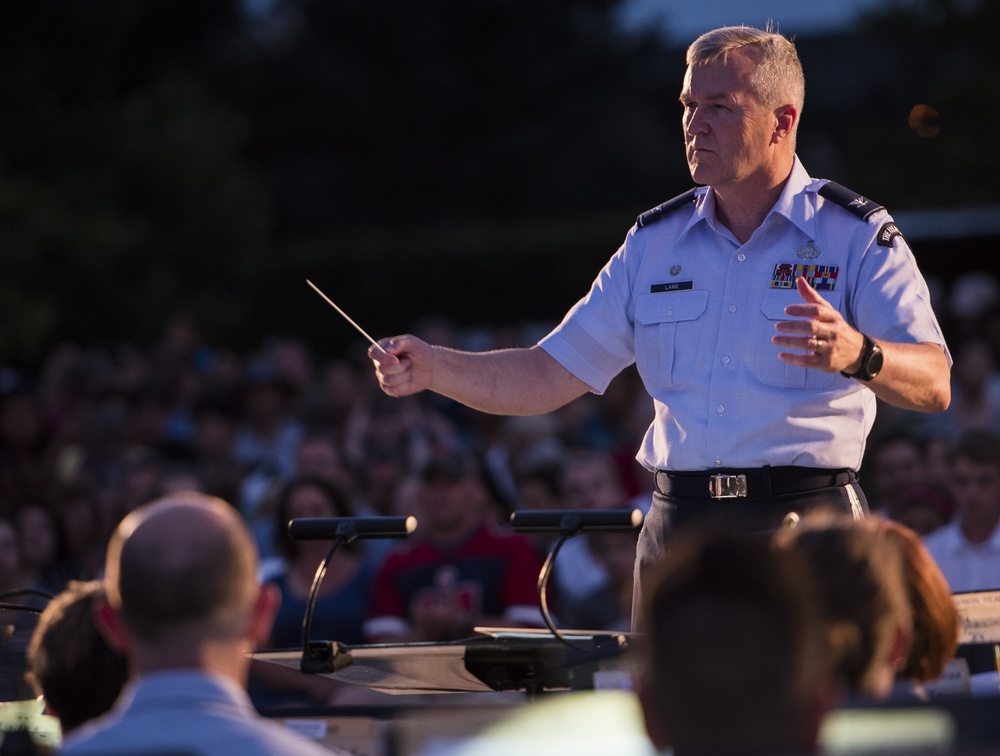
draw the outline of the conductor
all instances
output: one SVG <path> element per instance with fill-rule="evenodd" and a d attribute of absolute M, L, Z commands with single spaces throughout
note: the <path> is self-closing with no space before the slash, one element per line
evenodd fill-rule
<path fill-rule="evenodd" d="M 794 44 L 779 33 L 740 26 L 710 30 L 690 44 L 680 97 L 684 143 L 690 174 L 697 187 L 639 216 L 619 249 L 599 273 L 590 290 L 539 343 L 529 348 L 470 353 L 431 345 L 409 334 L 385 339 L 368 351 L 382 389 L 394 397 L 432 390 L 483 412 L 512 415 L 547 414 L 587 392 L 603 393 L 615 375 L 634 362 L 656 410 L 636 457 L 655 477 L 653 501 L 638 542 L 635 598 L 640 598 L 641 575 L 662 550 L 669 531 L 711 516 L 752 518 L 755 526 L 778 526 L 788 514 L 823 506 L 864 517 L 869 508 L 856 476 L 876 411 L 876 398 L 899 408 L 929 412 L 944 410 L 950 402 L 950 356 L 931 305 L 927 286 L 901 232 L 883 206 L 832 182 L 811 177 L 794 152 L 804 97 L 804 75 Z"/>

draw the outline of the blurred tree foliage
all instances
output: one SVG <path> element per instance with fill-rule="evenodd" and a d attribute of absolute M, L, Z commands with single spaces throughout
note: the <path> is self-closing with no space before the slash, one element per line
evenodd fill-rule
<path fill-rule="evenodd" d="M 0 115 L 0 255 L 5 273 L 0 278 L 0 356 L 29 361 L 55 338 L 101 343 L 156 335 L 170 309 L 191 306 L 202 312 L 208 325 L 227 330 L 239 324 L 245 304 L 241 287 L 259 277 L 264 266 L 270 210 L 266 186 L 242 152 L 251 127 L 246 115 L 214 96 L 212 76 L 230 64 L 223 58 L 239 40 L 241 17 L 238 2 L 187 0 L 97 0 L 81 2 L 50 0 L 7 0 L 0 4 L 0 89 L 5 95 Z"/>
<path fill-rule="evenodd" d="M 257 313 L 273 322 L 294 312 L 300 333 L 350 335 L 302 285 L 308 276 L 376 334 L 404 329 L 432 307 L 473 322 L 558 317 L 583 291 L 639 211 L 686 187 L 689 180 L 683 159 L 676 95 L 684 65 L 679 54 L 668 55 L 651 37 L 623 37 L 612 20 L 619 0 L 420 0 L 359 0 L 355 1 L 287 0 L 275 4 L 272 22 L 259 30 L 262 54 L 238 91 L 258 127 L 251 154 L 272 180 L 283 271 L 271 279 L 277 295 Z"/>
<path fill-rule="evenodd" d="M 893 207 L 919 208 L 1000 203 L 1000 82 L 1000 3 L 990 0 L 896 0 L 888 9 L 870 15 L 851 38 L 854 58 L 865 62 L 865 69 L 850 79 L 850 118 L 840 119 L 844 127 L 841 152 L 844 173 L 865 183 L 864 192 Z M 914 107 L 927 105 L 937 117 L 925 122 L 926 130 L 912 120 Z"/>
<path fill-rule="evenodd" d="M 315 343 L 344 342 L 354 337 L 303 283 L 309 276 L 376 335 L 401 330 L 431 309 L 474 322 L 556 319 L 582 293 L 639 212 L 687 188 L 676 99 L 683 71 L 683 50 L 667 49 L 649 35 L 621 35 L 614 22 L 620 0 L 257 0 L 246 7 L 238 0 L 3 0 L 0 11 L 0 250 L 0 362 L 35 359 L 56 339 L 104 342 L 153 339 L 170 311 L 182 307 L 197 312 L 211 340 L 244 347 L 275 331 L 293 332 Z M 895 209 L 1000 200 L 997 68 L 998 2 L 926 0 L 917 13 L 902 8 L 870 19 L 856 34 L 799 42 L 809 84 L 799 150 L 812 173 L 836 178 Z M 917 137 L 906 119 L 919 102 L 941 113 L 937 137 Z"/>

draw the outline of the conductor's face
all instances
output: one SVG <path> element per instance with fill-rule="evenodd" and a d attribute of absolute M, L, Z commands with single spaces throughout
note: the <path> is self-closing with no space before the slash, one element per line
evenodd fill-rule
<path fill-rule="evenodd" d="M 775 114 L 761 106 L 748 81 L 754 64 L 752 54 L 737 50 L 725 60 L 699 65 L 687 69 L 680 100 L 684 108 L 683 123 L 687 163 L 695 183 L 721 188 L 735 185 L 751 176 L 765 164 L 768 158 L 768 148 L 776 123 Z"/>

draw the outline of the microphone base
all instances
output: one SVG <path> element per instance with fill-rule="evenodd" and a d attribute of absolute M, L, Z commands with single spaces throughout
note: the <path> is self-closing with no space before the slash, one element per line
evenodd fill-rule
<path fill-rule="evenodd" d="M 338 642 L 332 641 L 312 641 L 307 646 L 302 656 L 300 670 L 307 674 L 330 674 L 350 666 L 353 662 L 349 651 Z"/>

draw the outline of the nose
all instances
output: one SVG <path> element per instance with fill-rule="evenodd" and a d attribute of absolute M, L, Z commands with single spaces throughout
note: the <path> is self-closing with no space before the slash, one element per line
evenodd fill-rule
<path fill-rule="evenodd" d="M 701 133 L 707 132 L 707 123 L 699 108 L 693 108 L 685 112 L 684 124 L 685 133 L 692 136 Z"/>

